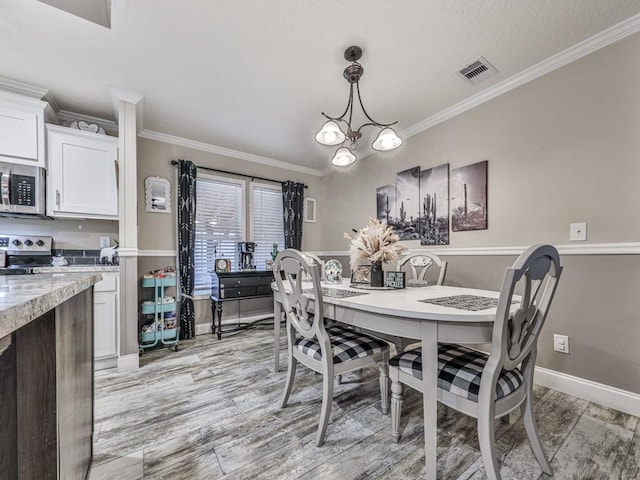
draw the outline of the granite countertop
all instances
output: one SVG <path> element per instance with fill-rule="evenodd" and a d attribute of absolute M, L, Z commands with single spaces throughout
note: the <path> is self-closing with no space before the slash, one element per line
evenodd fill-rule
<path fill-rule="evenodd" d="M 0 338 L 13 332 L 77 294 L 89 288 L 102 279 L 101 273 L 56 273 L 32 275 L 14 275 L 0 276 Z"/>
<path fill-rule="evenodd" d="M 119 272 L 119 265 L 75 265 L 73 266 L 66 266 L 34 267 L 33 269 L 34 273 L 40 274 L 49 273 L 72 273 L 95 272 Z"/>

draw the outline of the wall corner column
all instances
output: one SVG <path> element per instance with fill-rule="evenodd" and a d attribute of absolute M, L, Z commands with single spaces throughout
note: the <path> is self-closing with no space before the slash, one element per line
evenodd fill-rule
<path fill-rule="evenodd" d="M 120 260 L 119 305 L 119 339 L 118 372 L 134 370 L 139 367 L 138 322 L 138 221 L 137 207 L 138 199 L 137 164 L 137 136 L 141 128 L 142 95 L 118 89 L 113 89 L 114 102 L 117 106 L 119 130 L 119 172 L 118 176 L 119 188 L 119 256 Z"/>

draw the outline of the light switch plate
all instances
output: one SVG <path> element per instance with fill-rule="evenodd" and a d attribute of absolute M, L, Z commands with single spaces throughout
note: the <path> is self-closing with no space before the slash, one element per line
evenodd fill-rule
<path fill-rule="evenodd" d="M 101 236 L 100 239 L 100 248 L 106 248 L 110 246 L 110 237 L 108 236 Z"/>
<path fill-rule="evenodd" d="M 570 241 L 586 241 L 587 237 L 587 223 L 571 223 L 570 226 Z"/>
<path fill-rule="evenodd" d="M 569 337 L 565 335 L 553 334 L 554 346 L 554 351 L 561 353 L 568 354 L 570 353 L 569 348 Z"/>

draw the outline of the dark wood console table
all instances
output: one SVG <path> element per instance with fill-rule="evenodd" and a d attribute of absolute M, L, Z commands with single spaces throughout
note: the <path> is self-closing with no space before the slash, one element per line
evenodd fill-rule
<path fill-rule="evenodd" d="M 274 280 L 272 271 L 268 271 L 246 270 L 248 271 L 224 272 L 218 272 L 212 273 L 211 307 L 212 311 L 212 334 L 217 333 L 219 341 L 222 335 L 221 324 L 223 303 L 227 301 L 232 301 L 259 298 L 268 298 L 274 296 L 270 285 Z M 218 323 L 216 329 L 216 314 L 217 312 Z"/>

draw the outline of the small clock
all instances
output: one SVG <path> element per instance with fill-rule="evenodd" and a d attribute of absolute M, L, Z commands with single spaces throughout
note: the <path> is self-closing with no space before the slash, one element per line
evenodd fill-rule
<path fill-rule="evenodd" d="M 231 268 L 231 259 L 220 258 L 215 260 L 215 271 L 218 272 L 230 272 Z"/>

